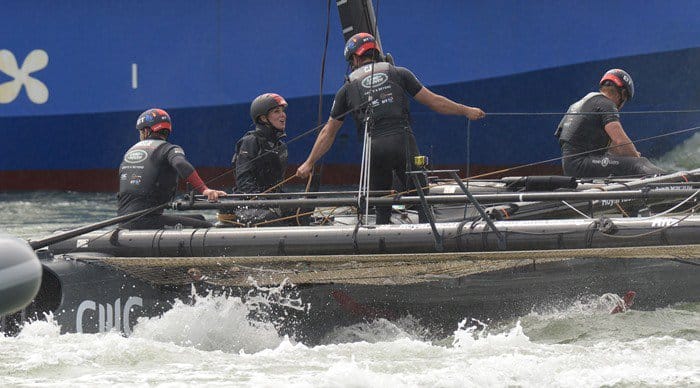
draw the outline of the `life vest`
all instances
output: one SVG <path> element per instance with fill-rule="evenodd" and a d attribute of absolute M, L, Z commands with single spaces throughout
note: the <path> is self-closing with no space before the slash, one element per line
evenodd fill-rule
<path fill-rule="evenodd" d="M 178 176 L 177 171 L 168 164 L 167 156 L 171 149 L 176 149 L 182 152 L 181 148 L 162 140 L 149 140 L 141 141 L 130 148 L 125 154 L 119 169 L 120 182 L 119 191 L 120 196 L 127 194 L 144 198 L 150 203 L 159 204 L 170 201 L 173 197 L 177 188 Z"/>
<path fill-rule="evenodd" d="M 371 106 L 366 106 L 362 109 L 354 111 L 353 115 L 360 138 L 364 132 L 365 120 L 370 113 L 369 128 L 378 131 L 391 127 L 409 127 L 409 106 L 405 91 L 400 82 L 400 77 L 394 66 L 386 62 L 378 62 L 364 65 L 354 71 L 348 76 L 349 88 L 349 102 L 353 109 L 367 102 L 371 95 Z"/>
<path fill-rule="evenodd" d="M 236 148 L 232 163 L 235 169 L 241 146 L 245 138 L 249 136 L 254 136 L 256 140 L 258 153 L 249 157 L 253 160 L 252 166 L 246 166 L 245 170 L 250 172 L 253 176 L 258 187 L 263 191 L 277 184 L 282 181 L 287 164 L 288 158 L 288 154 L 287 145 L 266 128 L 257 127 L 256 129 L 248 132 L 236 143 Z M 242 173 L 242 171 L 236 171 L 236 175 Z"/>
<path fill-rule="evenodd" d="M 580 152 L 597 149 L 603 149 L 595 153 L 601 155 L 605 153 L 604 148 L 609 145 L 610 139 L 606 132 L 602 123 L 602 116 L 596 113 L 589 115 L 576 114 L 574 115 L 565 115 L 558 126 L 555 134 L 561 143 L 565 142 L 574 147 L 576 152 Z M 595 92 L 588 94 L 583 98 L 570 106 L 566 113 L 581 113 L 589 110 L 583 107 L 593 98 L 599 96 L 606 98 L 602 93 Z"/>

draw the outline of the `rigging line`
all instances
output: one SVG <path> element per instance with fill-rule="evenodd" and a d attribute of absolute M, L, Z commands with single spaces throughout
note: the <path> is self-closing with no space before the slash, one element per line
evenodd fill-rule
<path fill-rule="evenodd" d="M 313 132 L 322 126 L 317 126 L 312 128 L 297 136 L 285 144 L 289 144 Z M 144 217 L 152 212 L 157 210 L 164 205 L 172 201 L 168 201 L 161 204 L 157 206 L 152 207 L 149 212 L 147 212 L 135 218 L 130 221 L 131 222 L 138 220 Z M 204 183 L 206 184 L 210 183 L 232 172 L 234 169 L 230 169 L 224 173 L 223 173 L 218 176 L 208 180 Z M 345 116 L 351 113 L 364 107 L 366 103 L 362 103 L 356 108 L 345 112 L 338 116 L 340 118 Z M 262 157 L 271 152 L 275 151 L 277 147 L 276 147 L 262 154 L 257 157 L 250 160 L 249 163 L 251 163 L 256 160 Z M 106 231 L 102 234 L 96 237 L 93 241 L 101 238 L 108 234 L 113 232 L 119 228 L 114 229 L 110 229 Z M 72 253 L 81 248 L 87 243 L 87 241 L 81 245 L 77 245 L 75 249 L 68 253 L 68 254 Z"/>
<path fill-rule="evenodd" d="M 298 135 L 286 142 L 287 146 L 292 143 L 308 135 L 321 129 L 325 124 L 320 121 L 323 119 L 323 83 L 325 72 L 326 57 L 328 50 L 328 44 L 330 33 L 330 14 L 331 2 L 328 0 L 326 10 L 326 33 L 323 52 L 323 56 L 321 62 L 321 73 L 319 89 L 319 99 L 318 122 L 317 126 Z M 351 113 L 362 108 L 367 104 L 367 109 L 371 109 L 368 100 L 357 107 L 339 115 L 336 119 L 342 118 Z M 230 169 L 225 172 L 217 176 L 206 181 L 205 184 L 213 182 L 229 174 L 233 173 L 234 169 Z M 376 36 L 377 28 L 377 21 L 379 13 L 379 2 L 377 2 L 375 13 L 374 35 Z M 264 156 L 268 153 L 276 151 L 276 147 L 248 161 L 249 164 Z M 310 187 L 311 179 L 311 175 L 307 183 L 306 190 Z M 372 84 L 374 81 L 374 64 L 372 67 Z M 370 93 L 374 86 L 370 85 Z"/>
<path fill-rule="evenodd" d="M 376 54 L 373 54 L 371 65 L 369 90 L 367 93 L 367 106 L 365 109 L 364 126 L 363 143 L 363 149 L 361 163 L 360 181 L 358 185 L 358 207 L 361 207 L 362 198 L 369 197 L 370 186 L 371 160 L 371 138 L 370 123 L 373 112 L 373 102 L 372 104 L 374 89 L 374 75 L 376 59 Z M 364 221 L 368 223 L 369 211 L 369 205 L 367 200 L 365 203 L 365 216 Z M 361 86 L 357 86 L 361 96 L 362 92 Z M 360 69 L 360 66 L 352 70 L 353 72 Z M 361 67 L 366 66 L 361 64 Z M 375 24 L 376 27 L 376 19 Z"/>
<path fill-rule="evenodd" d="M 688 212 L 686 215 L 678 219 L 674 222 L 663 227 L 655 230 L 634 235 L 629 235 L 621 236 L 610 234 L 602 233 L 602 235 L 608 238 L 621 240 L 628 239 L 636 239 L 642 237 L 650 236 L 651 235 L 660 233 L 672 227 L 674 227 L 685 221 L 687 218 L 694 214 L 693 212 Z"/>
<path fill-rule="evenodd" d="M 659 233 L 665 230 L 678 225 L 692 215 L 697 208 L 700 208 L 700 205 L 697 205 L 689 209 L 683 217 L 678 219 L 673 223 L 656 230 L 635 235 L 618 236 L 603 233 L 604 236 L 614 239 L 633 239 Z M 536 235 L 540 236 L 566 234 L 577 233 L 574 231 L 552 232 L 537 232 L 515 231 L 508 231 L 509 234 L 532 235 Z M 465 232 L 455 235 L 454 238 L 462 237 L 471 233 Z M 595 224 L 596 220 L 587 217 L 592 220 L 591 226 Z M 659 215 L 648 217 L 646 219 L 650 219 L 658 216 L 662 214 L 661 212 Z M 639 218 L 644 220 L 645 218 Z M 686 201 L 690 199 L 689 197 Z"/>
<path fill-rule="evenodd" d="M 296 141 L 322 127 L 320 125 L 303 132 L 285 144 L 289 144 Z M 152 212 L 157 210 L 171 201 L 169 201 L 153 207 L 147 212 L 129 221 L 132 222 L 141 219 Z M 351 113 L 364 107 L 366 103 L 362 103 L 357 107 L 341 114 L 337 117 L 341 118 Z M 234 169 L 229 169 L 228 171 L 206 181 L 205 184 L 210 183 L 232 172 Z M 119 229 L 118 227 L 114 229 L 110 229 L 93 239 L 93 241 L 97 240 L 112 232 Z M 249 164 L 256 160 L 277 149 L 276 147 L 250 160 Z M 82 244 L 76 246 L 76 248 L 68 253 L 69 254 L 74 252 L 83 247 L 83 246 L 88 243 L 87 241 Z M 301 214 L 296 217 L 308 214 L 313 214 L 312 213 Z"/>
<path fill-rule="evenodd" d="M 672 212 L 697 196 L 700 192 L 700 190 L 697 190 L 691 195 L 690 196 L 674 206 L 668 209 L 663 212 L 647 217 L 641 217 L 638 219 L 651 219 L 659 217 L 664 216 Z"/>
<path fill-rule="evenodd" d="M 506 230 L 505 232 L 510 235 L 524 235 L 543 236 L 547 236 L 566 235 L 573 234 L 579 232 L 576 230 L 569 230 L 550 232 L 532 232 L 522 231 Z M 484 231 L 475 231 L 472 229 L 445 238 L 456 239 L 473 234 L 482 234 Z M 479 225 L 479 223 L 483 222 L 480 217 L 479 219 L 473 221 L 472 225 L 475 227 Z"/>
<path fill-rule="evenodd" d="M 321 129 L 326 124 L 320 124 L 316 126 L 305 131 L 291 139 L 285 143 L 287 146 Z M 211 183 L 225 176 L 234 172 L 233 167 L 215 177 L 207 180 L 205 184 Z M 342 118 L 354 112 L 363 108 L 368 102 L 364 102 L 357 107 L 353 109 L 347 111 L 341 114 L 336 117 L 338 119 Z M 272 152 L 277 152 L 279 146 L 277 146 L 269 150 L 248 161 L 248 163 L 252 163 L 257 160 L 263 157 Z"/>
<path fill-rule="evenodd" d="M 324 43 L 324 47 L 322 56 L 320 76 L 319 89 L 319 106 L 318 111 L 317 124 L 320 125 L 323 123 L 323 89 L 325 77 L 325 71 L 327 55 L 327 51 L 329 42 L 330 28 L 330 18 L 331 0 L 328 0 L 327 5 L 326 25 L 326 29 Z M 305 191 L 308 191 L 309 187 L 311 186 L 313 175 L 315 169 L 315 165 L 314 165 L 307 184 Z M 320 164 L 323 165 L 323 157 Z"/>
<path fill-rule="evenodd" d="M 319 97 L 318 108 L 317 125 L 321 125 L 323 121 L 323 91 L 327 53 L 330 31 L 330 16 L 331 0 L 327 0 L 326 25 L 326 29 L 324 41 L 324 45 L 321 63 L 321 67 L 319 85 Z M 313 165 L 305 186 L 304 192 L 309 192 L 313 184 L 313 191 L 318 191 L 320 183 L 322 168 L 324 161 L 325 155 L 318 164 L 318 177 L 316 177 L 317 163 Z M 301 226 L 300 214 L 301 212 L 301 206 L 295 210 L 297 217 L 296 219 L 297 225 Z"/>
<path fill-rule="evenodd" d="M 562 200 L 561 202 L 572 210 L 584 217 L 585 218 L 590 219 L 593 218 L 589 216 L 582 212 L 572 205 L 567 202 Z"/>
<path fill-rule="evenodd" d="M 255 227 L 261 226 L 265 225 L 275 223 L 292 219 L 309 215 L 311 215 L 316 211 L 314 210 L 307 212 L 285 216 L 270 220 L 262 221 L 251 226 Z"/>
<path fill-rule="evenodd" d="M 592 115 L 615 114 L 629 115 L 640 114 L 659 114 L 682 113 L 700 113 L 700 110 L 696 109 L 692 110 L 658 110 L 636 111 L 614 112 L 489 112 L 486 116 L 535 116 L 558 115 Z M 290 144 L 323 127 L 319 125 L 303 133 L 290 140 L 285 144 Z M 640 142 L 654 139 L 660 137 L 678 134 L 691 130 L 697 130 L 700 126 L 686 130 L 678 131 L 653 137 L 637 140 Z M 509 171 L 512 169 L 496 171 L 467 178 L 465 179 L 476 179 L 482 177 Z M 230 169 L 225 172 L 217 176 L 206 181 L 205 183 L 211 183 L 233 172 L 234 170 Z M 561 158 L 549 160 L 515 167 L 511 168 L 516 169 L 526 167 L 530 167 L 542 163 L 546 163 L 563 159 Z M 365 102 L 356 108 L 337 117 L 341 118 L 348 114 L 358 109 L 369 102 Z M 580 154 L 572 155 L 573 156 L 580 156 Z M 266 155 L 262 154 L 259 157 Z"/>
<path fill-rule="evenodd" d="M 691 113 L 700 113 L 700 109 L 692 109 L 688 110 L 656 110 L 634 111 L 588 112 L 488 112 L 486 116 L 538 116 L 561 115 L 593 115 L 616 114 L 628 115 L 643 114 L 668 114 Z"/>
<path fill-rule="evenodd" d="M 108 234 L 112 233 L 120 229 L 119 227 L 114 229 L 110 229 L 99 235 L 95 238 L 91 240 L 86 240 L 78 244 L 71 250 L 65 254 L 71 254 L 84 247 L 90 242 L 93 242 L 103 237 Z M 145 213 L 127 221 L 130 223 L 139 220 L 157 210 L 161 210 L 166 203 L 147 209 L 144 209 Z"/>
<path fill-rule="evenodd" d="M 262 192 L 262 194 L 270 193 L 271 192 L 295 178 L 297 178 L 297 176 L 296 175 L 292 175 L 287 178 L 283 180 L 275 185 L 269 188 Z"/>
<path fill-rule="evenodd" d="M 379 0 L 377 0 L 376 3 L 375 9 L 374 11 L 375 15 L 374 32 L 374 33 L 375 38 L 378 34 L 378 28 L 379 10 Z"/>
<path fill-rule="evenodd" d="M 613 146 L 605 147 L 601 147 L 597 149 L 582 152 L 570 155 L 553 158 L 531 163 L 516 166 L 496 171 L 486 173 L 466 178 L 465 180 L 475 179 L 500 173 L 507 172 L 523 168 L 562 160 L 568 158 L 586 155 L 592 153 L 633 144 L 644 142 L 687 132 L 699 130 L 700 127 L 692 127 L 685 129 L 679 130 L 663 134 L 652 136 L 623 143 Z"/>
<path fill-rule="evenodd" d="M 322 225 L 327 221 L 334 215 L 334 213 L 338 207 L 335 207 L 331 209 L 329 214 L 324 215 L 323 211 L 319 211 L 316 209 L 304 212 L 280 217 L 273 219 L 260 222 L 252 225 L 252 227 L 265 226 L 263 225 L 271 224 L 297 218 L 297 223 L 299 217 L 310 216 L 317 212 L 317 211 L 324 217 L 320 225 Z"/>
<path fill-rule="evenodd" d="M 366 200 L 369 196 L 370 189 L 371 157 L 371 144 L 372 138 L 370 128 L 370 120 L 373 113 L 373 104 L 370 103 L 374 92 L 374 73 L 376 60 L 381 60 L 382 55 L 380 51 L 379 58 L 374 58 L 375 60 L 371 63 L 370 84 L 368 95 L 367 107 L 365 111 L 365 129 L 361 168 L 361 175 L 358 199 L 358 207 L 361 214 L 361 197 L 365 198 L 365 215 L 364 220 L 368 223 L 369 213 L 369 201 Z M 372 34 L 377 42 L 380 50 L 384 51 L 378 32 L 379 4 L 378 0 L 373 11 L 374 17 L 373 29 Z M 368 14 L 367 17 L 371 23 L 371 19 Z"/>
<path fill-rule="evenodd" d="M 368 119 L 365 119 L 363 142 L 363 147 L 361 159 L 360 176 L 360 180 L 358 188 L 357 203 L 358 208 L 362 210 L 362 202 L 363 198 L 366 199 L 365 195 L 365 191 L 369 191 L 367 186 L 369 179 L 369 161 L 371 149 L 368 126 Z M 362 211 L 358 212 L 358 217 L 360 217 L 360 221 L 362 221 Z M 365 215 L 365 221 L 367 223 L 368 209 Z"/>
<path fill-rule="evenodd" d="M 466 118 L 467 122 L 467 160 L 466 177 L 470 176 L 470 171 L 471 163 L 470 165 L 471 151 L 470 153 L 471 147 L 471 120 L 468 119 L 470 118 Z M 467 181 L 467 188 L 469 187 Z"/>
<path fill-rule="evenodd" d="M 327 51 L 329 41 L 330 27 L 330 14 L 331 2 L 332 1 L 328 0 L 327 5 L 327 18 L 325 38 L 321 64 L 319 94 L 318 124 L 321 124 L 323 117 L 322 118 L 323 100 L 323 88 L 324 82 Z"/>
<path fill-rule="evenodd" d="M 700 129 L 700 126 L 670 132 L 664 134 L 656 135 L 608 147 L 602 147 L 592 150 L 555 158 L 548 159 L 530 163 L 519 165 L 513 167 L 502 169 L 468 177 L 461 180 L 463 181 L 467 181 L 512 171 L 519 169 L 562 160 L 568 158 L 580 156 L 605 150 L 648 141 L 669 136 L 676 135 Z M 411 189 L 397 194 L 400 195 L 407 194 L 416 191 L 415 189 Z M 423 188 L 429 189 L 432 185 L 429 185 Z"/>

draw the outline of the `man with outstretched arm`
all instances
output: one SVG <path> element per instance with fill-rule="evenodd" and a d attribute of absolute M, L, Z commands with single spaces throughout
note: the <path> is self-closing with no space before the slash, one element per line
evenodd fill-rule
<path fill-rule="evenodd" d="M 599 92 L 589 94 L 569 107 L 567 113 L 561 121 L 555 133 L 559 141 L 563 155 L 562 166 L 565 175 L 580 177 L 596 177 L 663 174 L 665 172 L 653 164 L 646 158 L 642 157 L 622 127 L 618 111 L 629 100 L 634 97 L 634 82 L 628 73 L 620 69 L 611 69 L 606 72 L 599 83 Z"/>
<path fill-rule="evenodd" d="M 141 113 L 135 126 L 139 133 L 140 141 L 127 151 L 119 168 L 118 215 L 124 215 L 159 206 L 173 200 L 178 184 L 178 177 L 184 179 L 211 201 L 217 201 L 219 197 L 227 194 L 223 191 L 209 189 L 202 180 L 195 169 L 187 160 L 181 147 L 166 141 L 172 130 L 171 118 L 165 110 L 154 108 Z M 121 225 L 130 229 L 156 229 L 179 224 L 185 227 L 203 228 L 213 226 L 200 215 L 164 215 L 158 210 Z"/>
<path fill-rule="evenodd" d="M 370 190 L 388 190 L 392 188 L 393 174 L 400 180 L 404 187 L 412 187 L 407 184 L 406 172 L 414 170 L 413 157 L 419 154 L 411 126 L 408 95 L 438 113 L 453 115 L 462 115 L 473 121 L 485 117 L 485 113 L 481 109 L 460 104 L 440 95 L 434 93 L 422 85 L 411 71 L 402 67 L 396 67 L 386 62 L 380 62 L 381 54 L 373 36 L 367 33 L 359 33 L 349 39 L 345 47 L 345 57 L 353 69 L 346 82 L 336 94 L 329 120 L 321 130 L 307 159 L 297 170 L 297 175 L 303 179 L 309 175 L 314 165 L 330 148 L 343 122 L 345 113 L 351 111 L 361 139 L 364 131 L 365 120 L 369 120 L 369 128 L 371 135 Z M 377 224 L 389 224 L 391 207 L 376 207 Z M 423 177 L 419 174 L 421 186 L 426 185 Z M 421 213 L 421 222 L 426 222 L 425 215 Z"/>

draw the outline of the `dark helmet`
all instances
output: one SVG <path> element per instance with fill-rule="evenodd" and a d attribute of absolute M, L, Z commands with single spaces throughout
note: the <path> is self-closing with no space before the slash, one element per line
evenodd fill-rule
<path fill-rule="evenodd" d="M 368 33 L 363 32 L 354 35 L 347 40 L 344 50 L 344 54 L 346 61 L 351 61 L 352 55 L 356 55 L 361 56 L 369 50 L 373 49 L 379 51 L 376 40 L 372 35 Z"/>
<path fill-rule="evenodd" d="M 634 95 L 634 83 L 631 77 L 628 73 L 623 70 L 619 69 L 609 69 L 603 76 L 599 84 L 602 85 L 606 81 L 610 81 L 618 87 L 623 88 L 627 91 L 628 99 L 631 100 Z"/>
<path fill-rule="evenodd" d="M 169 115 L 165 110 L 157 108 L 152 108 L 144 112 L 138 117 L 136 125 L 136 130 L 141 130 L 148 127 L 153 132 L 157 132 L 163 130 L 167 130 L 172 132 L 171 119 Z"/>
<path fill-rule="evenodd" d="M 250 115 L 253 121 L 257 123 L 257 118 L 262 115 L 266 115 L 269 111 L 279 106 L 285 107 L 288 105 L 285 99 L 281 96 L 277 94 L 273 93 L 265 93 L 255 98 L 251 104 L 250 109 Z"/>

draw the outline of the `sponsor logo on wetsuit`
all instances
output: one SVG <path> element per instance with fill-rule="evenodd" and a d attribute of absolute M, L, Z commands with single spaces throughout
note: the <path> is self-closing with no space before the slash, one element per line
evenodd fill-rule
<path fill-rule="evenodd" d="M 142 162 L 148 157 L 148 153 L 146 151 L 142 150 L 134 150 L 127 153 L 124 158 L 124 161 L 128 163 L 138 163 Z"/>
<path fill-rule="evenodd" d="M 131 179 L 129 182 L 131 185 L 140 185 L 142 178 L 140 175 L 132 174 Z"/>
<path fill-rule="evenodd" d="M 383 73 L 377 73 L 366 76 L 361 82 L 361 83 L 364 88 L 375 88 L 387 82 L 388 78 L 387 74 Z"/>
<path fill-rule="evenodd" d="M 592 159 L 591 163 L 595 164 L 599 164 L 603 167 L 607 167 L 611 165 L 618 165 L 620 162 L 616 160 L 612 160 L 607 157 L 605 157 L 601 159 Z"/>

